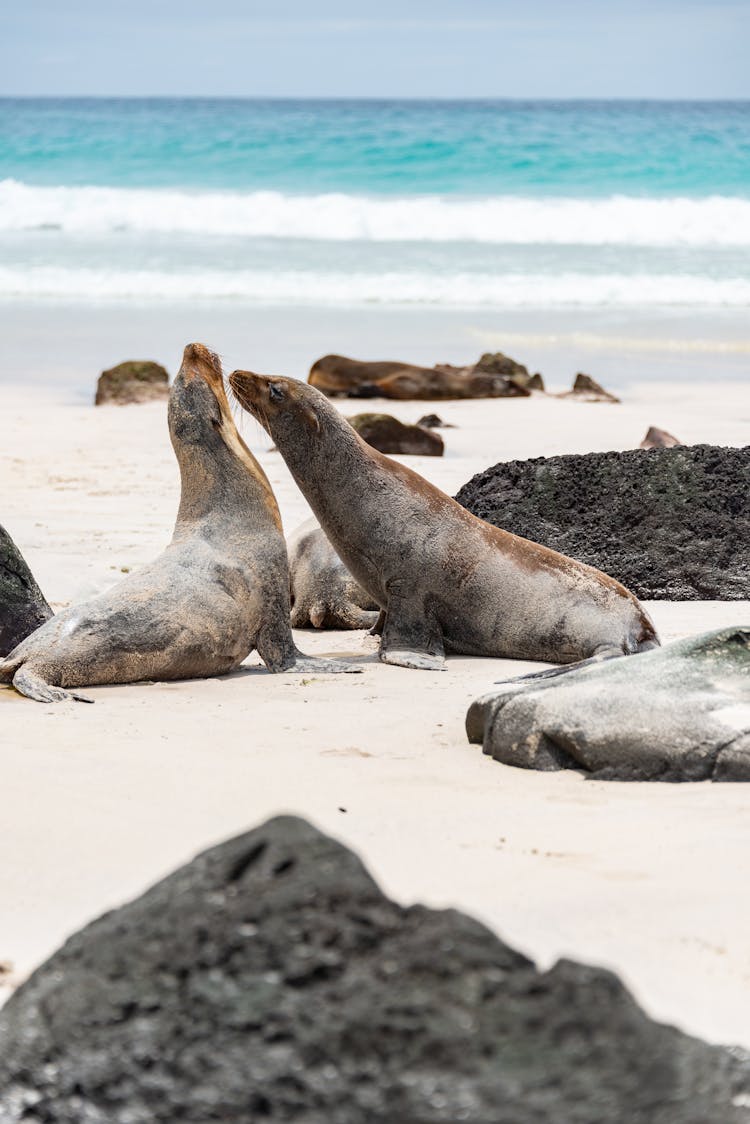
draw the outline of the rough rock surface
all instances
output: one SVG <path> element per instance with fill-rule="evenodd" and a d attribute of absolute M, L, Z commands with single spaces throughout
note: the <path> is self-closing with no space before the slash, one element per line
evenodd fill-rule
<path fill-rule="evenodd" d="M 671 448 L 682 444 L 679 439 L 675 437 L 666 431 L 659 428 L 651 426 L 648 430 L 639 447 L 643 449 L 666 448 Z"/>
<path fill-rule="evenodd" d="M 468 740 L 482 744 L 485 753 L 506 764 L 547 771 L 569 768 L 582 770 L 598 779 L 681 781 L 750 781 L 750 626 L 715 631 L 636 655 L 602 662 L 588 662 L 578 668 L 509 681 L 475 702 L 467 714 Z"/>
<path fill-rule="evenodd" d="M 710 1046 L 649 1020 L 613 974 L 563 960 L 545 974 L 478 923 L 457 912 L 400 907 L 383 896 L 356 856 L 303 821 L 284 816 L 206 852 L 130 904 L 103 917 L 73 937 L 17 991 L 0 1014 L 0 1123 L 10 1124 L 136 1124 L 280 1121 L 320 1124 L 746 1124 L 750 1115 L 750 1056 Z"/>
<path fill-rule="evenodd" d="M 133 404 L 169 398 L 169 374 L 164 367 L 154 361 L 126 361 L 108 370 L 103 371 L 98 380 L 95 401 L 95 405 L 110 404 Z"/>
<path fill-rule="evenodd" d="M 589 375 L 579 372 L 576 376 L 571 390 L 561 393 L 559 397 L 567 397 L 586 402 L 600 402 L 617 403 L 621 401 L 617 396 L 606 390 Z"/>
<path fill-rule="evenodd" d="M 531 379 L 525 367 L 503 357 L 514 368 L 511 372 L 482 369 L 481 363 L 460 367 L 444 364 L 429 368 L 397 361 L 360 361 L 337 355 L 327 355 L 314 363 L 308 377 L 308 382 L 329 396 L 362 397 L 381 397 L 402 400 L 430 400 L 496 397 L 526 397 L 532 393 L 526 383 Z"/>
<path fill-rule="evenodd" d="M 0 525 L 0 657 L 7 655 L 23 640 L 53 615 L 52 611 L 20 552 L 7 531 Z"/>
<path fill-rule="evenodd" d="M 383 453 L 411 455 L 442 456 L 444 451 L 444 443 L 442 437 L 430 429 L 417 425 L 409 425 L 388 414 L 363 413 L 347 418 L 350 424 L 366 442 Z"/>
<path fill-rule="evenodd" d="M 293 628 L 341 629 L 352 630 L 374 628 L 379 616 L 379 607 L 355 580 L 337 553 L 315 518 L 311 518 L 298 527 L 288 539 L 291 604 L 291 624 Z"/>
<path fill-rule="evenodd" d="M 609 573 L 642 598 L 683 600 L 706 599 L 736 600 L 750 598 L 750 447 L 738 449 L 700 445 L 657 450 L 640 450 L 551 457 L 501 463 L 476 476 L 461 489 L 455 498 L 474 514 L 502 528 L 548 546 Z"/>

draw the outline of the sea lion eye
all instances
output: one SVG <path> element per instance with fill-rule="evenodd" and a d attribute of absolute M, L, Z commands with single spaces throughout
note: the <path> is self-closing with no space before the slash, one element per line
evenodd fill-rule
<path fill-rule="evenodd" d="M 281 387 L 276 384 L 269 384 L 269 399 L 274 402 L 278 402 L 282 400 L 284 396 L 284 393 Z"/>

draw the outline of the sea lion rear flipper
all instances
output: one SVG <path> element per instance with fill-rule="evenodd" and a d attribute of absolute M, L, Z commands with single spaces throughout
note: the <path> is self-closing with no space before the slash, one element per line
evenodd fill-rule
<path fill-rule="evenodd" d="M 390 591 L 381 644 L 380 658 L 383 662 L 420 670 L 445 670 L 445 654 L 442 632 L 437 620 L 427 615 L 416 593 L 405 596 L 403 592 L 395 593 Z"/>
<path fill-rule="evenodd" d="M 13 680 L 13 685 L 19 693 L 35 701 L 46 703 L 51 703 L 61 701 L 77 701 L 89 703 L 94 703 L 93 699 L 74 691 L 68 691 L 47 683 L 42 677 L 35 673 L 27 665 L 22 665 L 15 674 Z"/>
<path fill-rule="evenodd" d="M 288 673 L 319 674 L 344 674 L 361 673 L 363 669 L 360 665 L 326 658 L 309 656 L 297 651 L 295 661 L 293 665 L 282 670 Z"/>

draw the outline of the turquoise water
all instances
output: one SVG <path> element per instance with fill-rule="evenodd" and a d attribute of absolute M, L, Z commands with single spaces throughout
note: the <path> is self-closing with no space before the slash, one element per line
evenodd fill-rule
<path fill-rule="evenodd" d="M 249 303 L 426 304 L 507 308 L 584 306 L 747 307 L 750 303 L 750 103 L 556 102 L 353 102 L 185 100 L 5 100 L 0 100 L 0 299 L 229 300 Z"/>
<path fill-rule="evenodd" d="M 750 195 L 750 103 L 556 102 L 330 102 L 199 100 L 0 100 L 0 167 L 4 176 L 35 184 L 205 188 L 239 190 L 266 188 L 294 192 L 326 192 L 571 195 L 600 196 L 616 193 L 643 195 Z"/>

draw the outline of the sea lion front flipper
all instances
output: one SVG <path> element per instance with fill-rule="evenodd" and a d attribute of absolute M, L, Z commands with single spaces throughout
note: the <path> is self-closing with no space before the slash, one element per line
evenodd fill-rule
<path fill-rule="evenodd" d="M 445 653 L 442 633 L 437 620 L 428 616 L 416 594 L 406 597 L 403 592 L 393 593 L 389 591 L 389 597 L 382 637 L 380 655 L 382 662 L 419 670 L 445 670 Z"/>
<path fill-rule="evenodd" d="M 289 625 L 286 629 L 273 627 L 265 629 L 258 638 L 256 647 L 259 655 L 271 673 L 294 673 L 317 674 L 350 673 L 361 672 L 362 668 L 357 665 L 315 657 L 308 656 L 296 649 Z"/>
<path fill-rule="evenodd" d="M 19 693 L 35 701 L 43 703 L 50 703 L 62 701 L 76 701 L 88 703 L 94 703 L 93 699 L 74 691 L 68 691 L 47 683 L 43 678 L 31 670 L 26 665 L 22 665 L 15 674 L 13 678 L 13 685 Z"/>

